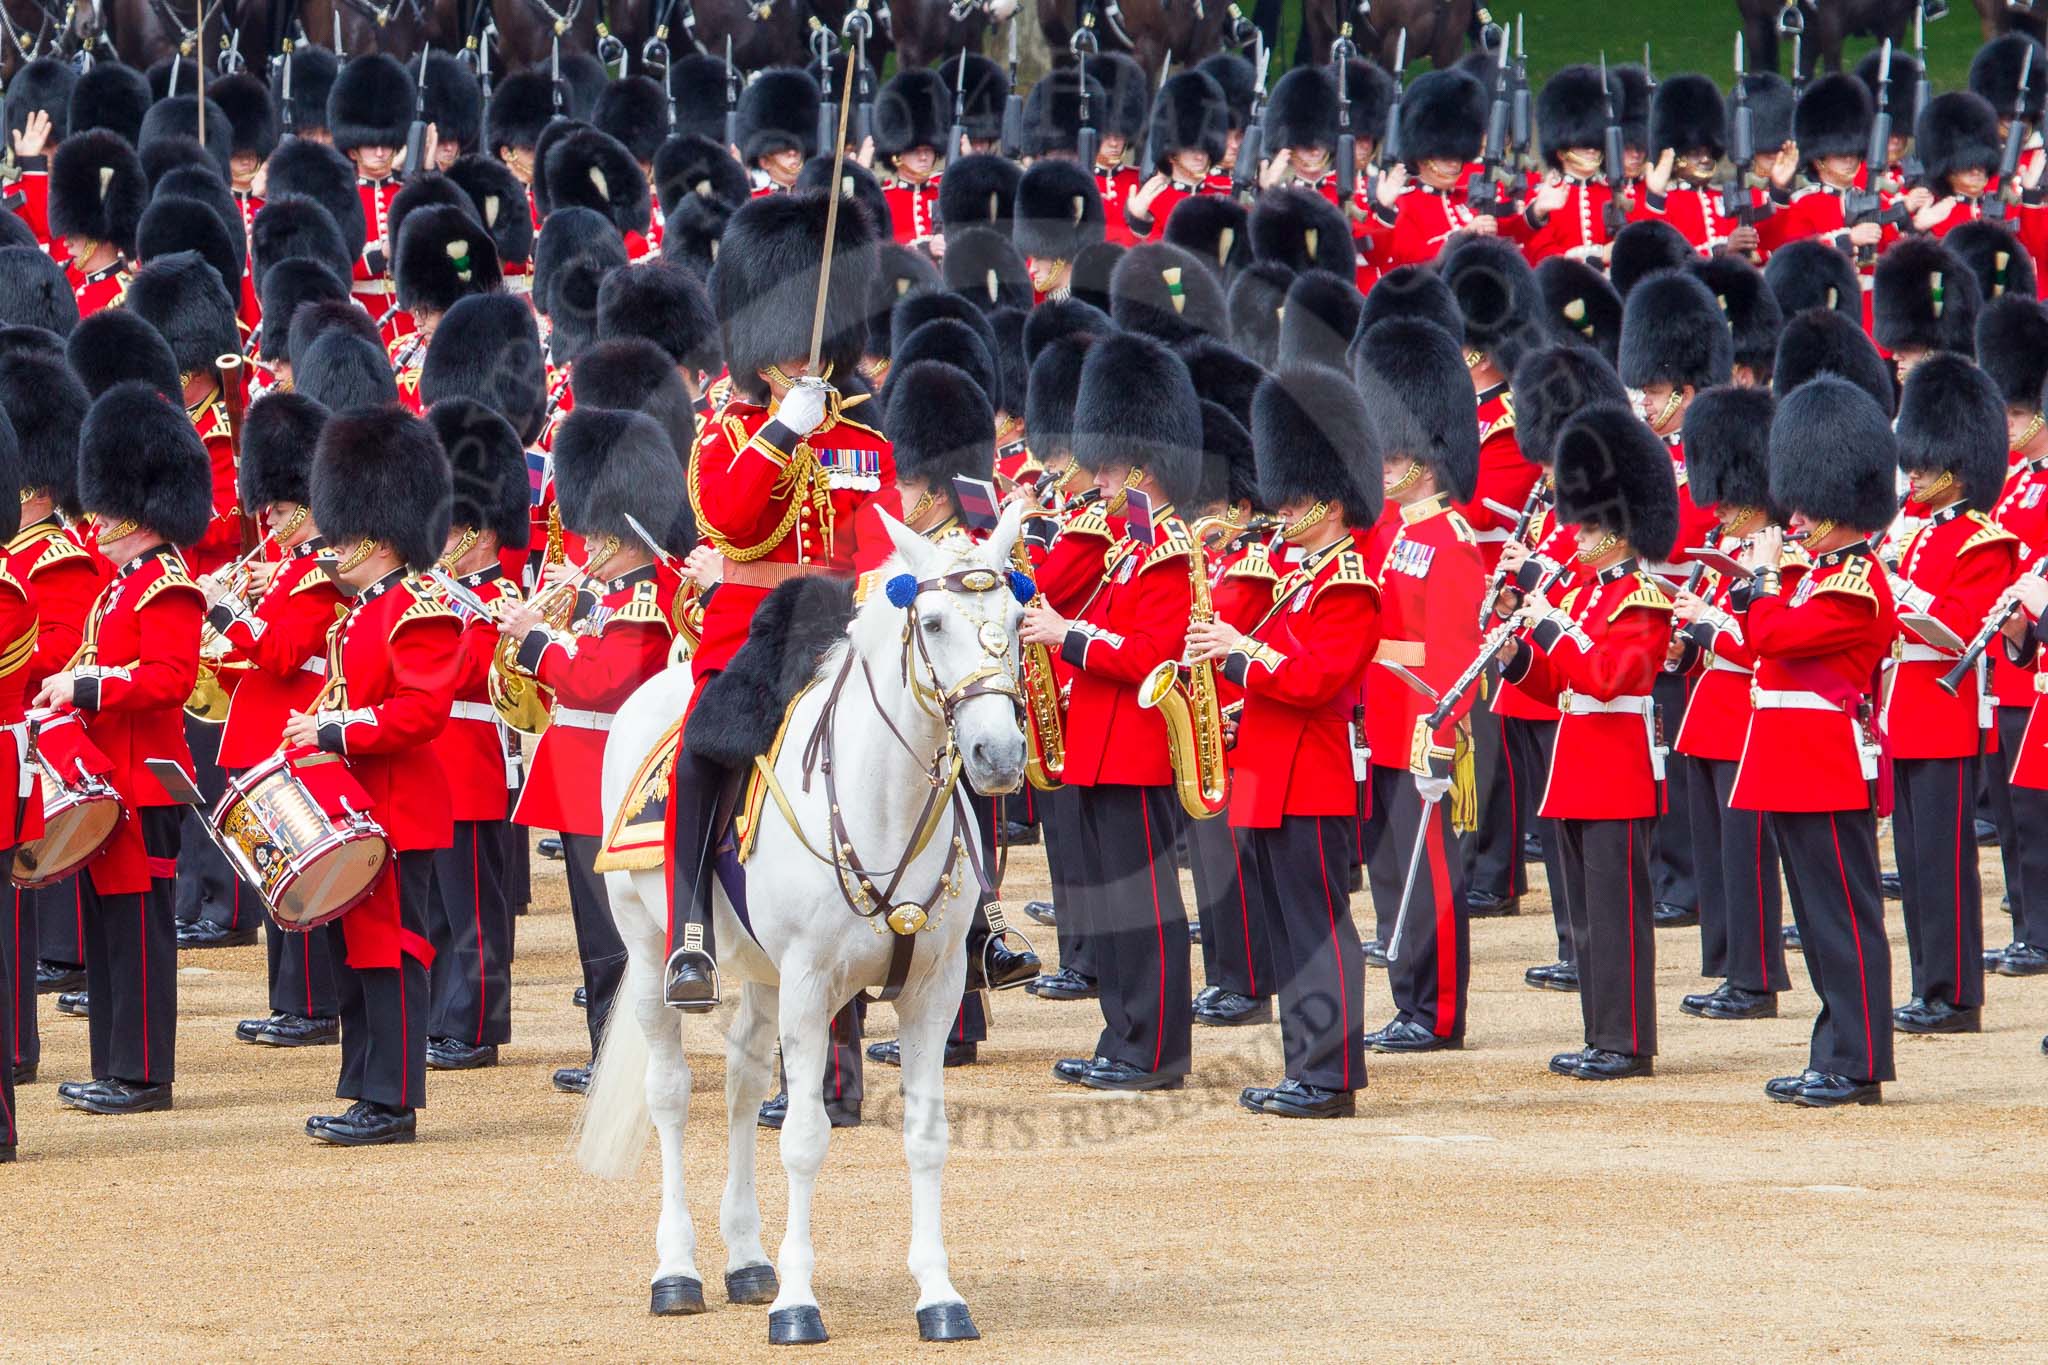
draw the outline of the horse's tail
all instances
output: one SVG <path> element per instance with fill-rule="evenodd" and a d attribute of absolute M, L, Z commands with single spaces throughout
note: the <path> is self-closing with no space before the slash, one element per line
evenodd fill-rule
<path fill-rule="evenodd" d="M 659 965 L 629 957 L 627 972 L 608 1018 L 575 1134 L 576 1157 L 583 1170 L 602 1179 L 623 1179 L 636 1172 L 651 1123 L 647 1094 L 647 1071 L 651 1049 L 639 1018 L 638 1003 L 656 992 Z"/>

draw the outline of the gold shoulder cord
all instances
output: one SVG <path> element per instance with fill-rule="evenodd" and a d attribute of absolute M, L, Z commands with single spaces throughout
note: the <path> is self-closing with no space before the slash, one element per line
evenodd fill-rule
<path fill-rule="evenodd" d="M 828 558 L 830 543 L 829 491 L 808 441 L 800 441 L 770 495 L 788 498 L 786 510 L 777 527 L 759 543 L 744 547 L 733 544 L 712 525 L 702 509 L 699 479 L 700 462 L 699 457 L 704 436 L 701 432 L 687 468 L 687 485 L 692 506 L 702 537 L 731 562 L 748 562 L 762 558 L 779 546 L 795 525 L 801 509 L 807 502 L 823 513 Z M 733 442 L 735 430 L 745 430 L 735 418 L 724 418 L 723 422 L 728 442 Z M 750 437 L 734 446 L 735 455 L 752 441 Z"/>

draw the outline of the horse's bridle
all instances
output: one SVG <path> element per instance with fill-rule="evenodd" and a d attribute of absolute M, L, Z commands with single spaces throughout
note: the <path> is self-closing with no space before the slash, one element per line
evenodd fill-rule
<path fill-rule="evenodd" d="M 408 12 L 416 24 L 424 22 L 424 0 L 400 0 L 394 4 L 379 4 L 372 0 L 339 0 L 380 29 L 388 27 L 391 21 L 402 13 Z"/>

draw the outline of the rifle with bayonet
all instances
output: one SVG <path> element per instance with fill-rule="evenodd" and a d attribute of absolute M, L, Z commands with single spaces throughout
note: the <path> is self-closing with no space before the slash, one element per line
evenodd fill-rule
<path fill-rule="evenodd" d="M 1878 77 L 1876 108 L 1865 156 L 1865 189 L 1850 188 L 1843 196 L 1844 225 L 1851 227 L 1872 223 L 1883 225 L 1889 223 L 1902 229 L 1911 222 L 1902 202 L 1885 203 L 1885 175 L 1893 120 L 1889 111 L 1891 50 L 1890 40 L 1885 38 L 1881 50 Z M 1858 261 L 1866 266 L 1876 257 L 1876 246 L 1863 246 L 1858 249 Z"/>
<path fill-rule="evenodd" d="M 1514 199 L 1507 147 L 1511 123 L 1511 69 L 1504 33 L 1500 49 L 1495 55 L 1494 89 L 1482 157 L 1482 173 L 1472 179 L 1468 192 L 1468 206 L 1475 215 L 1505 218 L 1514 212 Z"/>
<path fill-rule="evenodd" d="M 1744 33 L 1739 30 L 1735 36 L 1734 62 L 1736 79 L 1733 91 L 1732 127 L 1729 174 L 1723 184 L 1721 212 L 1724 216 L 1745 224 L 1752 221 L 1752 204 L 1746 181 L 1755 157 L 1753 114 L 1746 84 L 1746 41 Z"/>
<path fill-rule="evenodd" d="M 281 60 L 282 64 L 281 93 L 279 104 L 280 127 L 283 136 L 288 138 L 296 135 L 296 120 L 292 97 L 292 86 L 294 42 L 288 35 L 282 41 Z"/>
<path fill-rule="evenodd" d="M 818 83 L 824 96 L 819 105 L 817 129 L 817 145 L 822 155 L 831 145 L 831 139 L 837 135 L 842 124 L 839 100 L 832 98 L 835 83 L 831 67 L 832 58 L 840 51 L 836 35 L 813 13 L 807 20 L 809 46 L 818 74 Z"/>
<path fill-rule="evenodd" d="M 1983 215 L 1988 221 L 2003 222 L 2022 193 L 2018 168 L 2021 152 L 2030 130 L 2025 118 L 2029 98 L 2034 44 L 2026 44 L 2024 48 L 2012 118 L 2008 124 L 1998 171 L 1998 193 L 1984 206 Z"/>
<path fill-rule="evenodd" d="M 430 48 L 423 42 L 416 81 L 414 115 L 408 130 L 404 156 L 404 175 L 408 178 L 420 176 L 433 169 L 424 165 L 427 128 L 427 60 Z"/>
<path fill-rule="evenodd" d="M 1405 69 L 1407 53 L 1407 32 L 1404 27 L 1398 35 L 1393 79 L 1393 93 L 1388 109 L 1385 133 L 1379 148 L 1379 163 L 1382 173 L 1402 160 L 1401 120 L 1405 89 Z"/>
<path fill-rule="evenodd" d="M 1352 104 L 1348 82 L 1348 65 L 1358 55 L 1349 22 L 1341 26 L 1339 36 L 1332 44 L 1330 60 L 1335 72 L 1337 92 L 1337 134 L 1335 150 L 1335 170 L 1339 205 L 1348 208 L 1354 203 L 1357 179 L 1356 136 L 1352 121 Z"/>
<path fill-rule="evenodd" d="M 848 136 L 853 147 L 859 150 L 872 134 L 875 93 L 873 75 L 866 58 L 866 44 L 873 31 L 873 20 L 868 7 L 868 0 L 859 0 L 843 22 L 841 33 L 852 45 L 855 65 L 854 102 Z"/>
<path fill-rule="evenodd" d="M 1536 169 L 1539 163 L 1532 135 L 1532 117 L 1531 94 L 1524 43 L 1524 17 L 1518 12 L 1514 25 L 1515 47 L 1512 80 L 1511 144 L 1518 150 L 1517 164 L 1523 169 Z"/>
<path fill-rule="evenodd" d="M 1925 168 L 1917 144 L 1917 132 L 1926 110 L 1931 91 L 1925 44 L 1925 8 L 1915 8 L 1915 59 L 1918 70 L 1912 103 L 1908 135 L 1914 139 L 1902 161 L 1902 170 L 1908 184 L 1918 183 L 1925 178 Z"/>
<path fill-rule="evenodd" d="M 955 159 L 959 158 L 961 146 L 966 139 L 965 106 L 966 48 L 962 46 L 956 68 L 952 123 L 947 135 L 947 146 L 941 150 L 939 164 L 941 172 Z"/>
<path fill-rule="evenodd" d="M 1001 124 L 1001 154 L 1007 158 L 1015 159 L 1020 156 L 1023 137 L 1023 97 L 1017 90 L 1018 60 L 1018 20 L 1014 15 L 1007 25 L 1007 91 Z"/>
<path fill-rule="evenodd" d="M 739 142 L 739 118 L 737 107 L 739 92 L 739 82 L 738 73 L 732 62 L 732 36 L 728 32 L 725 43 L 725 90 L 726 94 L 724 130 L 726 143 L 736 149 Z"/>
<path fill-rule="evenodd" d="M 1600 75 L 1603 92 L 1605 119 L 1603 145 L 1603 172 L 1610 193 L 1603 215 L 1607 233 L 1610 240 L 1626 225 L 1628 211 L 1624 135 L 1618 117 L 1604 52 L 1600 59 Z"/>
<path fill-rule="evenodd" d="M 1263 116 L 1266 99 L 1267 59 L 1263 31 L 1256 31 L 1254 42 L 1255 92 L 1233 166 L 1233 192 L 1242 197 L 1255 196 L 1259 190 L 1260 164 L 1263 158 Z"/>
<path fill-rule="evenodd" d="M 1092 176 L 1095 172 L 1096 157 L 1099 146 L 1099 134 L 1094 126 L 1086 68 L 1087 53 L 1085 48 L 1077 49 L 1078 100 L 1078 129 L 1076 139 L 1077 159 L 1082 169 Z M 1084 22 L 1083 32 L 1094 42 L 1091 13 Z"/>

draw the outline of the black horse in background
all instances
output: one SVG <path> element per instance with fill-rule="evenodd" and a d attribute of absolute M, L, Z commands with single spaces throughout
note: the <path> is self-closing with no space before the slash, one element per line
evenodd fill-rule
<path fill-rule="evenodd" d="M 1296 64 L 1327 62 L 1333 43 L 1339 35 L 1339 25 L 1349 19 L 1359 55 L 1391 71 L 1395 66 L 1401 37 L 1405 31 L 1407 59 L 1412 65 L 1426 59 L 1439 70 L 1454 65 L 1464 54 L 1472 28 L 1475 0 L 1306 0 Z"/>
<path fill-rule="evenodd" d="M 1736 0 L 1744 25 L 1748 60 L 1753 70 L 1780 71 L 1782 47 L 1791 41 L 1780 34 L 1788 23 L 1804 23 L 1800 45 L 1800 76 L 1811 76 L 1815 70 L 1841 71 L 1844 42 L 1850 37 L 1890 38 L 1896 46 L 1905 40 L 1921 0 L 1802 0 L 1790 7 L 1785 0 Z M 1787 19 L 1788 8 L 1798 15 L 1797 21 Z"/>

